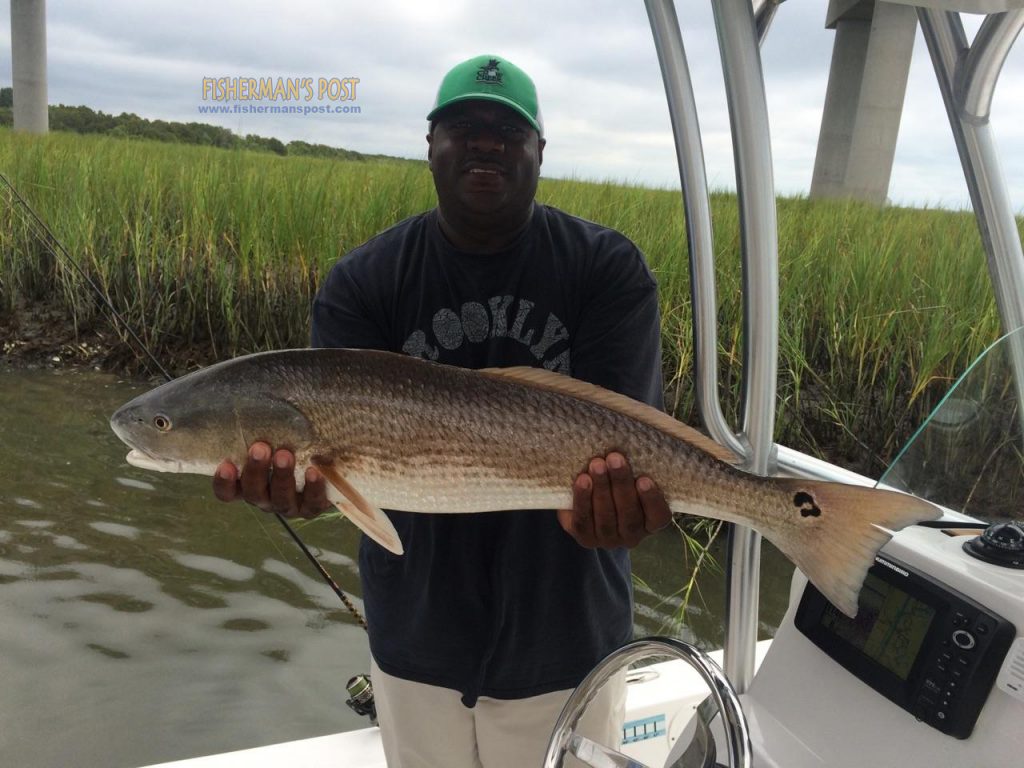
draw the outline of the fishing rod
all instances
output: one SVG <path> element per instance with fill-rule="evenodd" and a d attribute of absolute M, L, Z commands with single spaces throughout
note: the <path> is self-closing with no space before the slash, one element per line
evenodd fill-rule
<path fill-rule="evenodd" d="M 125 318 L 114 306 L 111 300 L 82 267 L 4 174 L 0 172 L 0 179 L 17 204 L 21 206 L 35 225 L 45 236 L 38 238 L 53 256 L 64 259 L 90 287 L 120 326 L 137 345 L 156 369 L 166 381 L 171 381 L 173 377 L 134 330 Z M 283 514 L 274 511 L 275 516 L 321 577 L 338 597 L 364 631 L 368 629 L 366 621 L 357 608 L 302 540 Z"/>

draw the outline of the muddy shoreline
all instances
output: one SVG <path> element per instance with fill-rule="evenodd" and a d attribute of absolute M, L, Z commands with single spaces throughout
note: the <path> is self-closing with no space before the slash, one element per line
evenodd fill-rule
<path fill-rule="evenodd" d="M 79 325 L 63 309 L 44 303 L 20 304 L 0 317 L 0 368 L 50 369 L 89 369 L 141 380 L 161 377 L 159 371 L 147 368 L 146 361 L 133 351 L 131 342 L 115 333 L 107 320 L 102 318 Z M 182 359 L 204 364 L 214 361 L 208 350 L 190 349 L 168 361 L 160 361 L 175 375 L 184 373 L 188 366 L 179 367 L 177 360 Z"/>

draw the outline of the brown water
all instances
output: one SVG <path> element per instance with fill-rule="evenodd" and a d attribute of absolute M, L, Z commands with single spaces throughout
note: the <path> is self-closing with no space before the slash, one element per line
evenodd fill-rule
<path fill-rule="evenodd" d="M 0 370 L 0 753 L 3 765 L 125 768 L 363 727 L 367 723 L 344 707 L 346 680 L 369 668 L 365 634 L 273 519 L 241 505 L 224 506 L 211 499 L 208 480 L 194 476 L 155 474 L 126 465 L 124 447 L 106 426 L 109 413 L 146 387 L 98 373 Z M 683 629 L 673 620 L 681 608 L 676 593 L 689 576 L 678 536 L 668 532 L 647 540 L 635 553 L 637 635 L 673 631 L 708 648 L 722 645 L 722 575 L 709 570 L 700 581 L 700 595 L 687 608 Z M 307 524 L 299 531 L 340 585 L 360 602 L 355 557 L 358 531 L 344 521 Z M 766 546 L 762 592 L 763 633 L 770 634 L 783 613 L 792 566 Z"/>

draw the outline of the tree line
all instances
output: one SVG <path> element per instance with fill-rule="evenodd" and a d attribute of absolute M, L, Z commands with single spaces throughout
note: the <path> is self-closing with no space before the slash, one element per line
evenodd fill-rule
<path fill-rule="evenodd" d="M 279 155 L 312 156 L 348 160 L 359 160 L 382 157 L 326 145 L 297 141 L 285 143 L 278 139 L 251 134 L 240 136 L 226 128 L 197 122 L 186 123 L 143 118 L 133 113 L 109 114 L 83 106 L 69 106 L 61 104 L 48 106 L 50 130 L 101 134 L 129 138 L 138 138 L 169 142 L 219 147 L 227 149 L 247 149 L 274 153 Z M 12 127 L 13 88 L 4 86 L 0 91 L 0 126 Z"/>

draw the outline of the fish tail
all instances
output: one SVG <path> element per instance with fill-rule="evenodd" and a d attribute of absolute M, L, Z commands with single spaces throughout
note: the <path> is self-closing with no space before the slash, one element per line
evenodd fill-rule
<path fill-rule="evenodd" d="M 855 617 L 858 610 L 858 597 L 868 570 L 881 547 L 890 540 L 892 533 L 910 525 L 940 517 L 941 513 L 937 507 L 917 497 L 897 492 L 844 484 L 780 478 L 776 483 L 791 494 L 795 512 L 801 516 L 797 527 L 804 535 L 779 537 L 785 546 L 773 537 L 772 541 L 790 558 L 831 603 L 848 616 Z"/>

